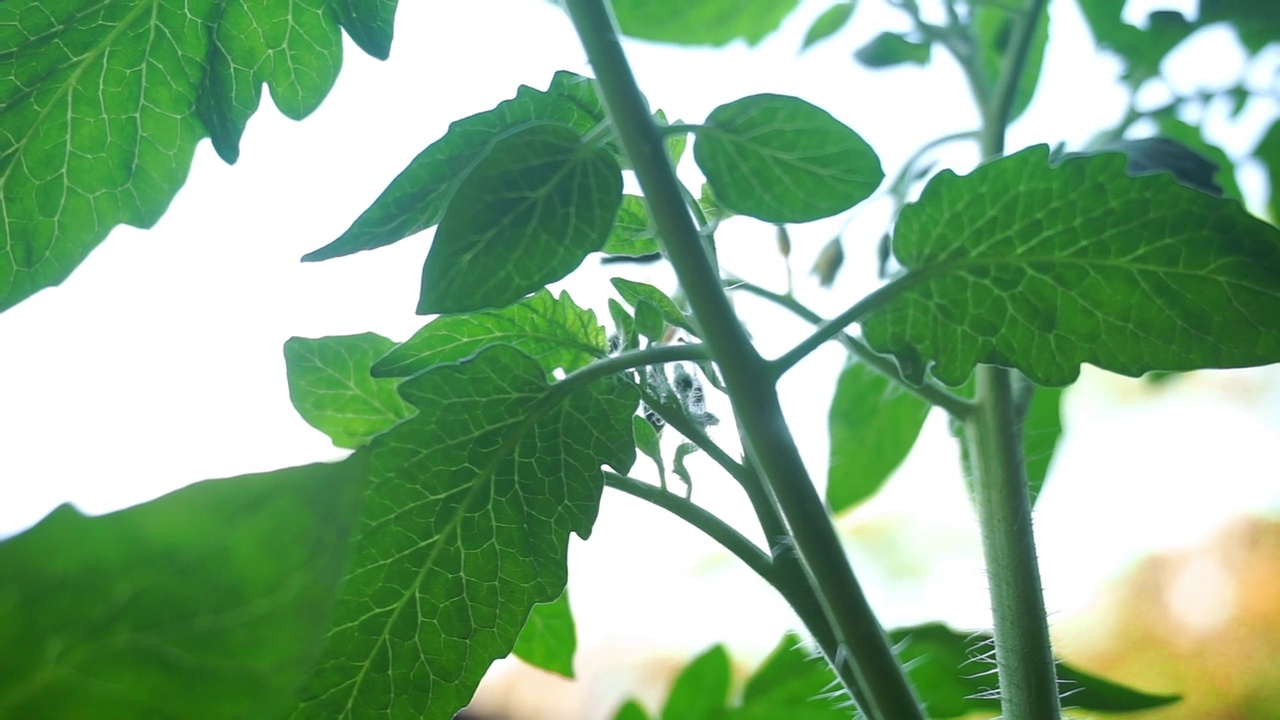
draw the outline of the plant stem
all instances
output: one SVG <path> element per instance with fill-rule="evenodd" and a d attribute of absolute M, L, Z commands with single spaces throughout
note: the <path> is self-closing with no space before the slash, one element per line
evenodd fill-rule
<path fill-rule="evenodd" d="M 996 658 L 1000 682 L 1002 717 L 1012 720 L 1059 720 L 1061 714 L 1056 675 L 1032 527 L 1031 506 L 1021 442 L 1021 424 L 1010 370 L 984 365 L 976 370 L 976 410 L 966 422 L 965 433 L 972 461 L 974 497 L 981 531 L 994 621 Z M 1045 7 L 1045 0 L 1028 0 L 1026 12 L 1016 19 L 1011 42 L 990 102 L 983 109 L 982 153 L 989 160 L 1004 153 L 1005 133 L 1034 33 Z"/>
<path fill-rule="evenodd" d="M 604 0 L 566 0 L 565 4 L 597 76 L 602 98 L 647 200 L 663 247 L 687 296 L 705 342 L 720 366 L 748 454 L 788 522 L 793 542 L 835 633 L 837 673 L 861 689 L 864 713 L 875 720 L 922 720 L 922 711 L 849 564 L 823 504 L 817 494 L 783 418 L 771 369 L 754 348 L 733 312 L 684 203 L 679 184 L 622 48 Z M 851 672 L 839 667 L 846 658 Z"/>
<path fill-rule="evenodd" d="M 654 485 L 613 472 L 604 471 L 606 485 L 651 503 L 668 511 L 697 528 L 737 557 L 770 585 L 778 586 L 776 569 L 771 559 L 753 543 L 730 526 L 711 513 L 690 501 Z"/>
<path fill-rule="evenodd" d="M 973 410 L 973 404 L 969 399 L 956 395 L 931 379 L 919 386 L 908 383 L 902 376 L 893 360 L 877 353 L 858 338 L 842 331 L 832 338 L 839 342 L 852 354 L 883 375 L 895 381 L 908 391 L 935 406 L 940 407 L 958 419 L 964 419 Z M 791 296 L 779 294 L 745 281 L 734 281 L 730 287 L 744 291 L 775 303 L 814 325 L 822 325 L 826 320 Z"/>

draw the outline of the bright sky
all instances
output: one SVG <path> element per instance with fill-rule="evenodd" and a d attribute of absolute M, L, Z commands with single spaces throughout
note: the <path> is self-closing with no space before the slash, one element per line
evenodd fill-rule
<path fill-rule="evenodd" d="M 430 232 L 381 250 L 319 264 L 299 264 L 298 257 L 336 237 L 418 151 L 443 134 L 449 122 L 509 99 L 521 83 L 543 88 L 557 69 L 589 72 L 567 20 L 553 4 L 531 0 L 474 0 L 451 3 L 401 3 L 391 61 L 377 63 L 348 44 L 344 70 L 326 104 L 301 124 L 282 119 L 269 103 L 249 123 L 239 164 L 228 168 L 202 143 L 188 182 L 158 226 L 148 231 L 119 227 L 67 281 L 0 315 L 1 536 L 29 526 L 62 501 L 98 513 L 140 502 L 194 481 L 341 457 L 324 436 L 304 424 L 289 404 L 281 348 L 286 338 L 375 331 L 403 340 L 422 323 L 412 312 Z M 1280 445 L 1280 372 L 1209 373 L 1158 389 L 1091 372 L 1067 398 L 1068 431 L 1037 514 L 1041 553 L 1051 608 L 1068 612 L 1143 551 L 1194 542 L 1242 510 L 1280 508 L 1274 452 Z M 798 95 L 832 112 L 870 141 L 891 171 L 922 142 L 976 125 L 959 73 L 937 53 L 933 68 L 868 73 L 855 67 L 848 54 L 882 29 L 907 29 L 905 19 L 865 0 L 847 32 L 799 57 L 800 37 L 826 3 L 806 1 L 782 30 L 756 49 L 693 50 L 634 44 L 629 52 L 652 104 L 672 117 L 697 122 L 719 104 L 758 91 Z M 692 648 L 729 637 L 762 649 L 772 645 L 789 622 L 785 609 L 760 583 L 700 537 L 632 499 L 608 495 L 593 540 L 574 546 L 572 590 L 583 638 L 631 637 Z M 945 422 L 935 416 L 915 453 L 882 497 L 843 521 L 857 565 L 890 624 L 944 618 L 970 627 L 985 624 L 986 600 L 976 535 Z M 1073 3 L 1054 2 L 1054 34 L 1038 98 L 1011 134 L 1010 147 L 1063 140 L 1076 147 L 1121 115 L 1126 97 L 1113 80 L 1118 64 L 1094 54 Z M 827 405 L 843 355 L 828 346 L 784 381 L 787 411 L 816 478 L 825 477 Z M 800 297 L 826 315 L 840 311 L 872 286 L 875 244 L 885 221 L 885 204 L 869 203 L 845 235 L 846 270 L 833 290 L 823 291 L 801 278 Z M 719 239 L 727 269 L 780 290 L 785 282 L 769 226 L 740 219 L 726 223 Z M 1238 74 L 1242 56 L 1227 35 L 1210 36 L 1169 62 L 1203 87 L 1219 87 Z M 780 353 L 808 330 L 788 316 L 744 300 L 751 328 L 767 353 Z M 695 463 L 696 499 L 748 524 L 746 504 L 710 466 Z M 838 218 L 793 229 L 794 263 L 802 274 L 844 221 Z M 1249 151 L 1260 120 L 1277 108 L 1250 106 L 1240 128 L 1216 117 L 1210 124 L 1231 152 Z M 563 286 L 606 318 L 603 275 L 591 259 Z M 971 150 L 944 156 L 963 171 L 977 158 Z M 1258 169 L 1245 167 L 1245 180 L 1258 196 Z M 662 284 L 674 289 L 662 272 L 633 270 Z M 686 161 L 681 173 L 696 183 L 696 170 Z M 917 577 L 897 577 L 905 563 Z M 718 440 L 735 442 L 723 426 Z"/>

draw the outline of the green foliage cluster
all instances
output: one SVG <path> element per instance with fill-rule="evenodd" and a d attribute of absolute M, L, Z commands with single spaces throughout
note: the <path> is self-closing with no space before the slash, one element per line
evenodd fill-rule
<path fill-rule="evenodd" d="M 370 333 L 286 343 L 289 394 L 302 417 L 352 454 L 347 460 L 199 484 L 101 519 L 60 508 L 31 531 L 1 543 L 0 684 L 0 718 L 448 718 L 467 703 L 491 662 L 512 653 L 550 671 L 573 675 L 574 627 L 565 587 L 568 537 L 589 537 L 606 486 L 654 503 L 691 522 L 741 558 L 797 610 L 815 649 L 788 635 L 738 695 L 730 693 L 730 657 L 718 646 L 693 661 L 676 682 L 661 718 L 847 718 L 849 700 L 873 720 L 952 717 L 1001 709 L 1007 718 L 1056 718 L 1060 683 L 1071 686 L 1067 702 L 1092 711 L 1123 712 L 1171 703 L 1052 662 L 1028 518 L 1059 437 L 1061 391 L 1086 363 L 1127 375 L 1280 362 L 1280 230 L 1246 212 L 1224 155 L 1177 117 L 1178 104 L 1132 111 L 1097 147 L 1061 158 L 1042 145 L 1003 156 L 1003 130 L 1034 96 L 1050 24 L 1043 6 L 944 1 L 945 23 L 927 19 L 913 0 L 898 1 L 914 30 L 879 35 L 853 56 L 871 69 L 925 62 L 949 51 L 964 67 L 985 121 L 977 136 L 988 161 L 969 174 L 921 172 L 914 159 L 890 188 L 901 207 L 886 244 L 894 268 L 881 288 L 828 321 L 786 296 L 719 275 L 713 264 L 716 222 L 731 213 L 782 226 L 839 215 L 877 192 L 885 178 L 877 153 L 853 129 L 801 98 L 760 94 L 720 105 L 700 123 L 670 123 L 639 96 L 601 0 L 565 2 L 598 78 L 565 73 L 454 125 L 408 164 L 348 230 L 304 259 L 315 262 L 384 246 L 434 226 L 417 312 L 436 316 L 403 344 Z M 206 136 L 229 163 L 266 84 L 284 114 L 302 118 L 321 102 L 341 66 L 341 31 L 376 58 L 389 53 L 395 0 L 112 0 L 8 0 L 0 17 L 0 310 L 63 280 L 115 224 L 152 225 L 185 178 L 195 144 Z M 936 624 L 882 631 L 831 531 L 830 518 L 875 495 L 907 454 L 933 406 L 945 409 L 959 428 L 989 555 L 996 633 L 963 634 Z M 1145 30 L 1121 22 L 1120 3 L 1079 0 L 1100 44 L 1123 58 L 1131 87 L 1159 78 L 1160 59 L 1202 25 L 1228 21 L 1253 54 L 1280 36 L 1276 15 L 1245 2 L 1204 2 L 1199 20 L 1158 12 Z M 796 3 L 771 0 L 613 1 L 613 19 L 631 37 L 683 44 L 755 43 L 775 29 Z M 831 405 L 832 452 L 825 503 L 816 495 L 782 423 L 773 382 L 829 339 L 851 352 Z M 608 331 L 594 312 L 546 289 L 596 252 L 623 259 L 661 254 L 683 283 L 681 301 L 650 285 L 614 278 Z M 666 468 L 687 481 L 683 457 L 705 451 L 749 497 L 771 545 L 762 548 L 666 485 Z M 727 303 L 724 287 L 769 298 L 818 326 L 810 337 L 772 361 L 755 354 Z M 732 458 L 706 435 L 705 393 L 720 390 L 730 396 L 749 457 Z M 809 29 L 803 46 L 835 41 L 857 15 L 854 2 L 834 2 Z M 689 140 L 707 185 L 698 192 L 677 185 L 672 170 Z M 1124 136 L 1139 119 L 1152 118 L 1173 144 L 1135 145 Z M 1273 178 L 1280 177 L 1280 124 L 1256 150 Z M 640 451 L 658 464 L 661 488 L 627 476 Z M 676 456 L 665 459 L 655 426 L 684 436 Z M 994 646 L 1000 679 L 972 674 Z M 623 195 L 623 172 L 635 172 L 644 195 Z M 915 202 L 904 204 L 909 187 L 928 179 Z M 649 717 L 633 702 L 617 718 Z"/>

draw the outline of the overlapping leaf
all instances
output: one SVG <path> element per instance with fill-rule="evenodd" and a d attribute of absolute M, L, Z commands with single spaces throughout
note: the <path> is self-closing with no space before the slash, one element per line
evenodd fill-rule
<path fill-rule="evenodd" d="M 700 0 L 696 2 L 655 2 L 651 0 L 614 0 L 611 4 L 621 30 L 624 34 L 641 39 L 689 45 L 706 45 L 721 46 L 740 38 L 753 45 L 775 30 L 797 4 L 799 0 Z"/>
<path fill-rule="evenodd" d="M 617 158 L 603 147 L 583 146 L 579 133 L 563 125 L 543 123 L 525 126 L 494 142 L 486 155 L 475 164 L 450 199 L 425 263 L 418 309 L 420 314 L 465 312 L 506 305 L 570 273 L 589 253 L 601 250 L 618 213 L 622 195 L 622 177 Z"/>
<path fill-rule="evenodd" d="M 826 499 L 832 511 L 838 513 L 868 499 L 877 492 L 906 457 L 915 443 L 930 408 L 928 403 L 909 392 L 899 384 L 861 362 L 854 361 L 846 366 L 838 380 L 829 415 L 830 453 Z"/>
<path fill-rule="evenodd" d="M 337 465 L 320 464 L 192 485 L 142 505 L 99 517 L 86 517 L 68 506 L 60 507 L 33 529 L 0 544 L 0 608 L 0 718 L 101 718 L 151 720 L 191 720 L 277 717 L 289 708 L 320 647 L 349 555 L 350 538 L 369 467 L 363 452 Z"/>
<path fill-rule="evenodd" d="M 1063 389 L 1042 387 L 1035 389 L 1028 407 L 1022 430 L 1022 444 L 1030 499 L 1033 507 L 1048 476 L 1048 471 L 1062 434 L 1061 405 Z"/>
<path fill-rule="evenodd" d="M 521 302 L 500 309 L 440 317 L 425 325 L 408 340 L 394 348 L 372 366 L 374 377 L 407 377 L 439 364 L 461 360 L 492 344 L 508 344 L 535 358 L 548 373 L 558 368 L 570 371 L 578 369 L 605 353 L 605 337 L 593 311 L 580 309 L 565 291 L 557 298 L 544 288 Z"/>
<path fill-rule="evenodd" d="M 661 720 L 717 720 L 724 716 L 727 706 L 731 680 L 730 658 L 723 646 L 715 645 L 691 661 L 676 678 L 661 714 Z"/>
<path fill-rule="evenodd" d="M 802 223 L 834 215 L 869 197 L 885 177 L 877 155 L 859 135 L 820 108 L 794 97 L 761 93 L 728 103 L 713 110 L 696 134 L 693 157 L 706 176 L 718 202 L 733 212 L 776 223 Z"/>
<path fill-rule="evenodd" d="M 660 248 L 642 197 L 631 195 L 624 195 L 616 220 L 602 250 L 604 254 L 637 257 L 659 252 Z"/>
<path fill-rule="evenodd" d="M 1038 384 L 1056 386 L 1074 381 L 1083 362 L 1133 377 L 1149 371 L 1250 366 L 1280 361 L 1280 231 L 1254 218 L 1238 204 L 1183 187 L 1164 174 L 1133 178 L 1126 174 L 1124 156 L 1114 154 L 1069 158 L 1051 168 L 1047 148 L 1040 146 L 988 164 L 964 178 L 946 171 L 933 178 L 917 203 L 904 208 L 895 228 L 894 251 L 906 271 L 895 289 L 861 321 L 866 340 L 878 351 L 895 355 L 906 376 L 919 380 L 929 366 L 940 381 L 954 386 L 964 381 L 979 362 L 1017 368 Z"/>
<path fill-rule="evenodd" d="M 919 42 L 911 40 L 898 33 L 882 32 L 853 54 L 855 59 L 866 67 L 873 68 L 886 68 L 905 64 L 926 65 L 930 60 L 932 46 L 930 42 Z"/>
<path fill-rule="evenodd" d="M 576 650 L 576 630 L 567 591 L 556 600 L 534 606 L 513 647 L 513 654 L 531 665 L 571 679 L 575 677 L 573 663 Z"/>
<path fill-rule="evenodd" d="M 1003 70 L 1004 60 L 1010 49 L 1014 24 L 1019 14 L 1005 6 L 982 4 L 973 9 L 972 28 L 980 67 L 984 76 L 993 88 Z M 1010 110 L 1010 120 L 1019 116 L 1029 105 L 1037 86 L 1049 33 L 1049 13 L 1041 12 L 1032 36 L 1022 74 L 1019 80 Z"/>
<path fill-rule="evenodd" d="M 514 98 L 501 103 L 493 109 L 453 122 L 444 136 L 419 153 L 370 206 L 343 234 L 329 244 L 304 256 L 304 261 L 320 261 L 388 245 L 439 223 L 453 195 L 478 162 L 490 153 L 492 144 L 511 132 L 532 123 L 557 123 L 584 135 L 606 119 L 592 80 L 569 72 L 557 72 L 545 92 L 521 85 Z"/>
<path fill-rule="evenodd" d="M 291 399 L 299 414 L 310 424 L 330 437 L 338 447 L 355 448 L 365 445 L 372 438 L 412 414 L 412 408 L 397 394 L 396 381 L 372 378 L 369 368 L 395 345 L 393 341 L 372 333 L 314 339 L 294 337 L 285 343 L 284 349 Z"/>
<path fill-rule="evenodd" d="M 371 446 L 374 477 L 336 619 L 318 668 L 306 687 L 297 718 L 448 718 L 468 701 L 490 662 L 509 653 L 534 604 L 555 600 L 564 590 L 568 536 L 572 532 L 586 538 L 594 522 L 603 485 L 602 463 L 626 473 L 635 458 L 630 419 L 638 405 L 634 386 L 615 376 L 572 391 L 547 384 L 547 373 L 538 361 L 507 345 L 495 345 L 456 363 L 437 365 L 401 383 L 401 393 L 420 413 L 377 438 Z"/>
<path fill-rule="evenodd" d="M 296 119 L 314 110 L 329 90 L 341 64 L 340 21 L 371 52 L 384 58 L 390 42 L 393 0 L 345 0 L 336 18 L 325 0 L 179 1 L 12 0 L 0 4 L 0 311 L 41 289 L 62 282 L 116 224 L 148 227 L 157 221 L 186 177 L 197 142 L 208 134 L 223 157 L 234 162 L 245 122 L 257 106 L 262 82 L 267 82 L 279 108 Z"/>
<path fill-rule="evenodd" d="M 657 309 L 665 322 L 673 326 L 681 328 L 693 334 L 697 334 L 690 321 L 670 297 L 654 286 L 621 278 L 612 278 L 611 283 L 623 299 L 634 308 L 638 308 L 641 303 L 648 303 Z"/>

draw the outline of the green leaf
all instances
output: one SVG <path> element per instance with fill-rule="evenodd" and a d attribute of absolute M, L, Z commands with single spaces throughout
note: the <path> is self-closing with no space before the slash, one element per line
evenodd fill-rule
<path fill-rule="evenodd" d="M 747 97 L 715 108 L 697 132 L 693 155 L 720 203 L 733 212 L 776 223 L 802 223 L 838 214 L 870 196 L 884 179 L 878 156 L 858 134 L 818 107 L 794 97 L 764 94 Z"/>
<path fill-rule="evenodd" d="M 1022 430 L 1022 444 L 1031 503 L 1035 503 L 1047 477 L 1050 464 L 1062 433 L 1061 414 L 1061 399 L 1063 390 L 1059 388 L 1036 387 L 1028 407 Z"/>
<path fill-rule="evenodd" d="M 1220 166 L 1186 145 L 1166 137 L 1153 137 L 1140 139 L 1121 139 L 1106 149 L 1122 152 L 1127 156 L 1127 168 L 1130 174 L 1137 175 L 1168 171 L 1180 184 L 1220 197 L 1224 195 L 1224 189 L 1216 182 L 1215 177 L 1219 172 Z"/>
<path fill-rule="evenodd" d="M 851 711 L 845 704 L 845 698 L 832 695 L 833 689 L 838 687 L 834 675 L 824 660 L 805 648 L 801 640 L 793 634 L 787 634 L 772 653 L 747 681 L 740 705 L 731 709 L 727 716 L 727 720 L 775 720 L 780 717 L 798 720 L 848 720 Z"/>
<path fill-rule="evenodd" d="M 285 342 L 284 351 L 291 401 L 305 421 L 331 438 L 337 447 L 357 448 L 367 444 L 375 436 L 399 423 L 414 412 L 397 393 L 395 380 L 376 379 L 369 374 L 374 362 L 394 346 L 394 341 L 372 333 L 314 339 L 294 337 Z"/>
<path fill-rule="evenodd" d="M 583 136 L 606 119 L 592 80 L 569 72 L 557 72 L 545 92 L 521 85 L 514 98 L 501 103 L 493 109 L 453 122 L 444 136 L 419 153 L 414 159 L 342 235 L 329 244 L 304 256 L 303 261 L 321 261 L 388 245 L 440 223 L 452 197 L 477 163 L 489 155 L 493 144 L 530 123 L 551 123 L 565 126 Z"/>
<path fill-rule="evenodd" d="M 635 313 L 636 327 L 640 334 L 652 342 L 661 342 L 666 332 L 666 325 L 661 312 L 650 302 L 642 300 L 635 305 Z"/>
<path fill-rule="evenodd" d="M 342 25 L 354 42 L 369 55 L 384 60 L 388 58 L 393 34 L 393 21 L 398 0 L 332 0 L 329 4 L 340 17 Z"/>
<path fill-rule="evenodd" d="M 621 31 L 628 36 L 647 40 L 688 45 L 705 45 L 720 46 L 739 39 L 745 40 L 749 45 L 754 45 L 776 29 L 797 4 L 799 0 L 700 0 L 696 2 L 655 2 L 651 0 L 612 0 L 612 8 Z"/>
<path fill-rule="evenodd" d="M 853 54 L 855 59 L 868 68 L 885 68 L 904 64 L 925 65 L 930 61 L 931 51 L 931 42 L 914 42 L 897 33 L 882 32 Z"/>
<path fill-rule="evenodd" d="M 927 366 L 944 384 L 959 385 L 979 362 L 1016 368 L 1038 385 L 1060 386 L 1074 381 L 1083 362 L 1133 377 L 1154 370 L 1245 367 L 1280 361 L 1280 231 L 1248 215 L 1240 205 L 1181 186 L 1166 174 L 1130 178 L 1120 153 L 1068 158 L 1052 168 L 1044 145 L 989 163 L 962 178 L 947 170 L 932 178 L 918 202 L 903 209 L 895 227 L 894 252 L 906 271 L 861 322 L 866 339 L 877 351 L 894 355 L 907 377 L 921 381 Z"/>
<path fill-rule="evenodd" d="M 650 285 L 621 278 L 612 278 L 610 282 L 625 302 L 638 309 L 639 305 L 644 302 L 651 304 L 659 310 L 662 317 L 668 324 L 684 329 L 692 334 L 696 335 L 690 321 L 678 307 L 673 300 L 660 290 Z"/>
<path fill-rule="evenodd" d="M 961 634 L 937 622 L 890 631 L 890 640 L 898 649 L 897 653 L 932 718 L 955 718 L 978 712 L 999 712 L 999 700 L 989 692 L 997 687 L 992 658 L 993 635 L 986 632 Z M 1178 697 L 1146 694 L 1082 672 L 1060 661 L 1056 666 L 1064 693 L 1071 684 L 1075 690 L 1066 700 L 1072 707 L 1095 712 L 1126 712 L 1163 706 L 1177 701 Z"/>
<path fill-rule="evenodd" d="M 856 2 L 836 2 L 821 14 L 811 25 L 802 42 L 802 51 L 830 37 L 845 27 L 851 19 L 856 6 Z"/>
<path fill-rule="evenodd" d="M 60 507 L 32 529 L 0 544 L 0 605 L 0 716 L 7 718 L 79 718 L 177 720 L 277 717 L 289 708 L 320 647 L 349 555 L 350 539 L 368 466 L 365 452 L 338 464 L 320 464 L 194 484 L 142 505 L 98 517 L 86 517 L 69 506 Z"/>
<path fill-rule="evenodd" d="M 1136 88 L 1147 79 L 1160 76 L 1160 65 L 1166 55 L 1196 28 L 1177 11 L 1156 11 L 1149 16 L 1149 28 L 1145 31 L 1122 21 L 1123 4 L 1112 0 L 1079 0 L 1082 10 L 1099 46 L 1113 51 L 1122 57 L 1126 66 L 1121 78 L 1132 88 Z"/>
<path fill-rule="evenodd" d="M 625 474 L 636 458 L 630 423 L 638 403 L 634 386 L 616 375 L 585 386 L 548 385 L 546 370 L 537 360 L 508 345 L 494 345 L 455 363 L 437 365 L 402 382 L 399 392 L 421 412 L 375 439 L 371 446 L 374 478 L 336 618 L 320 663 L 304 690 L 296 718 L 449 718 L 468 701 L 491 661 L 509 654 L 532 607 L 559 598 L 565 586 L 568 534 L 590 535 L 603 487 L 602 463 Z"/>
<path fill-rule="evenodd" d="M 452 197 L 434 239 L 424 267 L 418 310 L 420 314 L 465 312 L 507 305 L 576 269 L 587 254 L 601 250 L 620 208 L 623 178 L 616 158 L 605 148 L 583 146 L 578 132 L 559 124 L 537 124 L 524 127 L 494 142 L 489 153 L 474 166 Z"/>
<path fill-rule="evenodd" d="M 655 429 L 648 419 L 639 415 L 634 415 L 632 419 L 633 434 L 637 450 L 654 461 L 659 477 L 660 486 L 666 489 L 666 472 L 661 452 L 659 437 Z"/>
<path fill-rule="evenodd" d="M 668 156 L 673 167 L 678 166 L 686 148 L 688 137 L 688 132 L 682 131 L 680 132 L 670 132 L 664 135 L 663 141 L 666 148 Z M 661 127 L 671 126 L 664 111 L 660 109 L 653 113 L 654 121 Z"/>
<path fill-rule="evenodd" d="M 619 710 L 617 714 L 614 716 L 614 720 L 649 720 L 649 716 L 644 709 L 635 699 L 629 699 Z"/>
<path fill-rule="evenodd" d="M 1252 53 L 1258 53 L 1266 46 L 1280 39 L 1280 9 L 1274 3 L 1260 3 L 1255 0 L 1201 0 L 1199 21 L 1201 25 L 1219 22 L 1228 22 L 1234 27 L 1243 45 Z"/>
<path fill-rule="evenodd" d="M 269 87 L 275 104 L 285 116 L 298 119 L 312 112 L 327 93 L 337 76 L 342 60 L 341 34 L 331 15 L 328 0 L 267 0 L 263 2 L 228 2 L 223 5 L 208 57 L 208 62 L 197 110 L 219 155 L 230 164 L 239 156 L 239 143 L 248 119 L 258 109 L 263 82 Z"/>
<path fill-rule="evenodd" d="M 661 715 L 661 720 L 719 720 L 727 708 L 727 701 L 731 680 L 731 670 L 729 657 L 723 646 L 715 645 L 689 663 L 676 679 Z"/>
<path fill-rule="evenodd" d="M 593 312 L 577 306 L 567 292 L 562 292 L 558 298 L 543 289 L 518 303 L 500 309 L 440 317 L 428 323 L 405 342 L 394 347 L 372 366 L 373 377 L 407 377 L 437 365 L 461 360 L 492 344 L 508 344 L 537 359 L 548 374 L 559 367 L 567 372 L 579 369 L 604 354 L 606 337 Z"/>
<path fill-rule="evenodd" d="M 619 350 L 632 350 L 638 347 L 638 335 L 635 325 L 635 321 L 622 305 L 612 298 L 608 298 L 608 306 L 611 317 L 614 323 L 615 331 L 619 336 L 621 342 Z"/>
<path fill-rule="evenodd" d="M 219 153 L 230 162 L 236 158 L 240 134 L 266 81 L 281 112 L 298 119 L 316 108 L 330 88 L 341 61 L 339 22 L 350 29 L 363 24 L 379 26 L 389 44 L 391 18 L 383 6 L 392 0 L 350 0 L 344 13 L 331 13 L 325 0 L 90 2 L 86 0 L 11 0 L 0 4 L 0 206 L 0 311 L 11 307 L 42 288 L 60 284 L 117 224 L 148 228 L 159 219 L 186 178 L 197 142 L 210 135 Z"/>
<path fill-rule="evenodd" d="M 1012 36 L 1014 16 L 1004 5 L 982 4 L 973 8 L 972 27 L 975 45 L 978 51 L 979 66 L 993 89 L 997 78 L 999 78 Z M 1028 106 L 1034 94 L 1043 62 L 1044 53 L 1049 33 L 1049 13 L 1041 12 L 1030 44 L 1023 71 L 1010 110 L 1009 121 L 1016 119 Z"/>
<path fill-rule="evenodd" d="M 829 415 L 830 439 L 830 458 L 826 499 L 833 512 L 838 513 L 866 500 L 877 492 L 906 457 L 916 440 L 931 406 L 895 382 L 858 361 L 852 361 L 845 367 L 838 380 Z"/>
<path fill-rule="evenodd" d="M 1172 111 L 1154 116 L 1157 126 L 1162 137 L 1178 142 L 1216 166 L 1209 182 L 1221 188 L 1208 187 L 1207 191 L 1218 189 L 1218 194 L 1243 204 L 1243 195 L 1236 179 L 1234 161 L 1220 148 L 1211 144 L 1204 139 L 1200 129 L 1179 119 Z M 1203 182 L 1188 182 L 1182 179 L 1183 183 L 1206 192 Z"/>
<path fill-rule="evenodd" d="M 624 195 L 619 210 L 618 215 L 602 249 L 604 254 L 638 257 L 661 251 L 642 197 L 631 195 Z"/>
<path fill-rule="evenodd" d="M 513 647 L 513 654 L 531 665 L 570 679 L 574 678 L 573 660 L 576 649 L 576 636 L 574 620 L 566 591 L 556 600 L 534 606 Z"/>
<path fill-rule="evenodd" d="M 1268 176 L 1270 195 L 1267 207 L 1270 218 L 1273 224 L 1280 224 L 1280 122 L 1273 122 L 1260 141 L 1253 154 L 1261 161 L 1265 168 Z"/>

